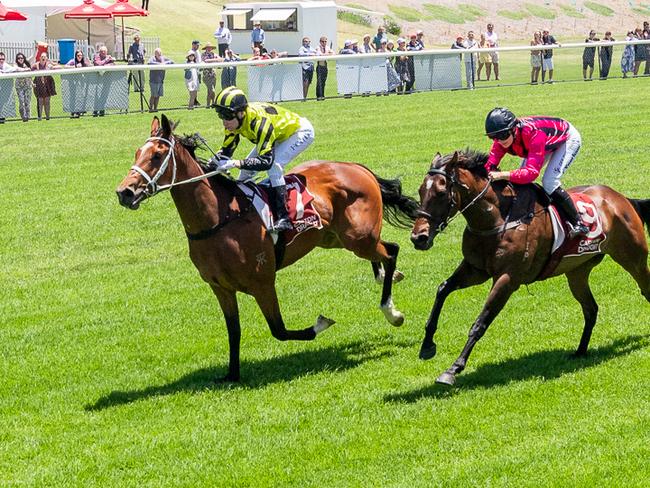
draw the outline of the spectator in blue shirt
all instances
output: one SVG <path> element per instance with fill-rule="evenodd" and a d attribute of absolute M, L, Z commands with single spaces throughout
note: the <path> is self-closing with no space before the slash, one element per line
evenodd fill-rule
<path fill-rule="evenodd" d="M 314 71 L 314 64 L 311 62 L 303 62 L 302 65 L 303 89 L 303 98 L 306 98 L 310 84 L 312 83 Z M 311 46 L 309 37 L 304 37 L 302 40 L 302 45 L 298 51 L 298 56 L 302 57 L 311 56 L 315 56 L 317 53 Z"/>
<path fill-rule="evenodd" d="M 264 45 L 265 39 L 265 31 L 261 28 L 261 24 L 258 20 L 254 23 L 254 27 L 251 33 L 251 38 L 252 48 L 256 47 L 261 49 Z"/>

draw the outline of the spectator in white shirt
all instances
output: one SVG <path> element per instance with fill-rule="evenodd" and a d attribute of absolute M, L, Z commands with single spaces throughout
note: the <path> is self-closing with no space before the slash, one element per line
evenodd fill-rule
<path fill-rule="evenodd" d="M 492 23 L 487 24 L 487 33 L 486 31 L 485 36 L 487 43 L 487 47 L 494 48 L 498 47 L 498 35 L 493 31 L 494 27 Z M 499 53 L 496 51 L 492 51 L 490 54 L 495 76 L 495 80 L 499 80 Z M 489 68 L 487 68 L 488 72 L 487 76 L 490 77 Z"/>
<path fill-rule="evenodd" d="M 303 88 L 303 98 L 306 98 L 310 84 L 312 83 L 314 71 L 314 64 L 311 62 L 302 62 Z M 304 37 L 302 40 L 302 45 L 298 51 L 298 56 L 303 57 L 310 56 L 314 56 L 318 54 L 311 46 L 309 37 Z"/>
<path fill-rule="evenodd" d="M 217 40 L 219 57 L 223 58 L 232 41 L 232 35 L 229 29 L 225 25 L 223 20 L 219 21 L 219 26 L 214 33 L 214 36 Z"/>

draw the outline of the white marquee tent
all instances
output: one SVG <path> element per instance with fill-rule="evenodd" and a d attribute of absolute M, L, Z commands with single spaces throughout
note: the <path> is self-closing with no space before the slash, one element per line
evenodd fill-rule
<path fill-rule="evenodd" d="M 17 22 L 13 21 L 0 22 L 0 40 L 8 42 L 27 42 L 42 41 L 47 38 L 52 39 L 70 38 L 75 39 L 86 39 L 87 25 L 86 20 L 64 20 L 64 13 L 81 4 L 83 0 L 2 0 L 3 5 L 8 8 L 16 9 L 27 16 L 29 20 Z M 92 21 L 92 29 L 91 44 L 102 43 L 107 45 L 112 51 L 115 40 L 112 19 L 100 19 Z M 103 0 L 95 0 L 96 4 L 102 7 L 110 6 L 111 2 Z"/>

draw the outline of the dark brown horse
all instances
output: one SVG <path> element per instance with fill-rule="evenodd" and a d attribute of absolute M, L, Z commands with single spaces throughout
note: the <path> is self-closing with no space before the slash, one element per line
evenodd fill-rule
<path fill-rule="evenodd" d="M 482 310 L 470 330 L 468 339 L 462 352 L 450 368 L 437 378 L 438 383 L 453 385 L 457 374 L 462 371 L 473 348 L 511 296 L 521 285 L 537 281 L 549 258 L 553 241 L 553 231 L 549 214 L 540 203 L 535 203 L 530 222 L 512 225 L 507 224 L 508 209 L 502 208 L 513 194 L 512 186 L 503 182 L 491 183 L 484 167 L 488 155 L 470 151 L 443 156 L 437 155 L 419 190 L 421 206 L 410 237 L 416 249 L 425 250 L 430 248 L 435 237 L 453 217 L 462 214 L 467 223 L 462 242 L 463 259 L 452 275 L 439 286 L 434 304 L 426 326 L 426 331 L 420 353 L 422 359 L 432 358 L 437 351 L 433 340 L 444 301 L 451 292 L 483 283 L 492 277 L 492 287 Z M 650 200 L 631 200 L 604 185 L 572 188 L 591 197 L 602 219 L 603 232 L 608 236 L 601 246 L 601 253 L 563 258 L 550 276 L 566 274 L 571 292 L 581 305 L 584 317 L 584 328 L 576 355 L 586 354 L 591 334 L 597 318 L 598 307 L 590 289 L 588 279 L 592 269 L 608 254 L 636 280 L 644 297 L 650 302 L 650 271 L 647 264 L 648 248 L 643 226 L 650 223 Z"/>
<path fill-rule="evenodd" d="M 230 349 L 229 368 L 224 381 L 238 381 L 240 377 L 240 323 L 236 292 L 243 292 L 253 296 L 261 310 L 274 337 L 279 340 L 311 340 L 335 322 L 320 315 L 315 324 L 302 330 L 287 330 L 282 318 L 275 287 L 276 271 L 292 264 L 318 246 L 326 248 L 344 248 L 372 262 L 376 278 L 383 283 L 380 306 L 388 321 L 395 326 L 401 326 L 405 317 L 393 306 L 392 288 L 399 245 L 381 240 L 382 219 L 408 229 L 414 220 L 418 203 L 402 194 L 399 180 L 383 180 L 360 164 L 322 161 L 307 162 L 295 168 L 293 172 L 303 177 L 323 222 L 323 229 L 312 228 L 300 234 L 286 248 L 280 263 L 276 258 L 273 239 L 243 193 L 231 179 L 221 175 L 206 177 L 203 168 L 196 159 L 192 145 L 173 134 L 173 124 L 163 115 L 161 124 L 157 117 L 153 119 L 150 139 L 135 153 L 135 163 L 117 189 L 120 205 L 137 210 L 141 201 L 169 188 L 189 241 L 189 254 L 203 280 L 209 284 L 217 298 L 225 316 Z"/>

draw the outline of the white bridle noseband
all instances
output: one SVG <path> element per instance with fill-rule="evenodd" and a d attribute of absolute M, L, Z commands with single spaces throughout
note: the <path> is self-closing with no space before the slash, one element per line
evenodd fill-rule
<path fill-rule="evenodd" d="M 147 197 L 151 197 L 162 191 L 169 189 L 173 187 L 206 179 L 224 171 L 219 170 L 211 171 L 189 179 L 176 182 L 177 168 L 175 153 L 175 148 L 176 140 L 172 135 L 169 139 L 158 137 L 151 137 L 147 139 L 146 143 L 154 141 L 161 141 L 165 143 L 169 146 L 169 150 L 159 169 L 152 178 L 140 167 L 136 164 L 131 167 L 131 169 L 141 175 L 147 182 L 147 184 L 144 191 Z M 158 185 L 158 181 L 166 171 L 169 165 L 170 157 L 172 160 L 172 178 L 170 183 L 165 185 Z"/>
<path fill-rule="evenodd" d="M 175 184 L 177 167 L 174 148 L 176 142 L 172 135 L 169 140 L 162 137 L 151 137 L 147 139 L 146 143 L 159 140 L 169 145 L 169 150 L 157 173 L 152 178 L 141 168 L 136 164 L 130 168 L 135 171 L 143 177 L 147 182 L 145 189 L 145 194 L 150 197 L 165 189 L 170 188 Z M 158 185 L 158 181 L 166 171 L 169 165 L 170 157 L 172 160 L 172 179 L 170 184 L 166 185 Z"/>

